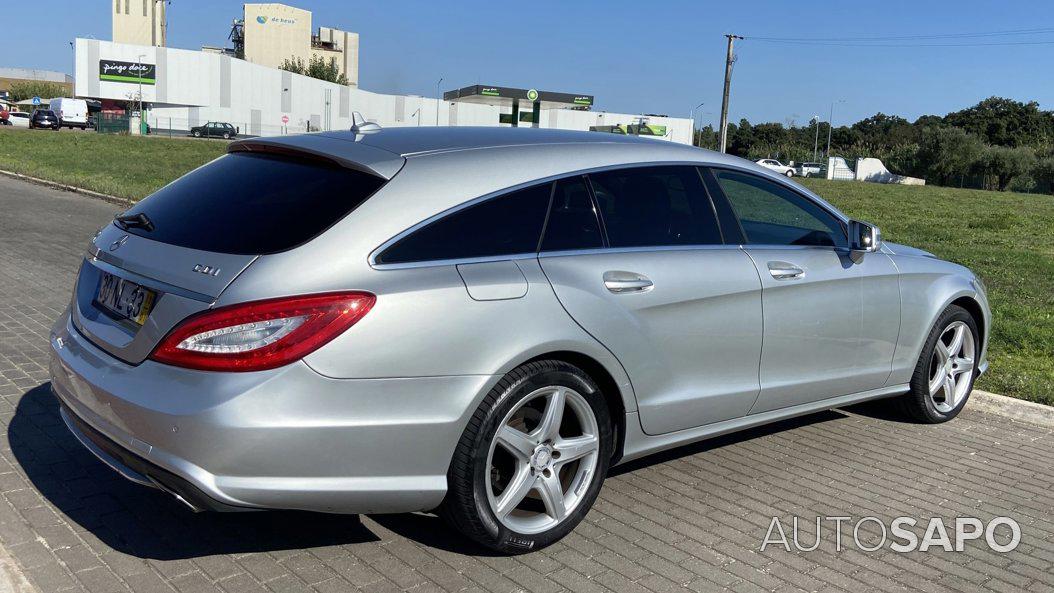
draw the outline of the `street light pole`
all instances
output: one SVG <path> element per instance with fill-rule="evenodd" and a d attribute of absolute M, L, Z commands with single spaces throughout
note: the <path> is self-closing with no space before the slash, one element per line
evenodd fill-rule
<path fill-rule="evenodd" d="M 834 107 L 835 103 L 844 103 L 846 99 L 841 99 L 836 101 L 832 101 L 830 111 L 830 115 L 828 121 L 829 125 L 826 156 L 829 160 L 830 156 L 830 152 L 831 140 L 833 128 L 833 115 Z"/>
<path fill-rule="evenodd" d="M 815 130 L 814 137 L 814 155 L 813 162 L 817 161 L 818 157 L 818 128 L 820 120 L 820 115 L 814 115 L 813 121 Z"/>
<path fill-rule="evenodd" d="M 706 103 L 702 102 L 690 110 L 691 134 L 691 144 L 695 147 L 695 135 L 696 129 L 694 117 L 694 111 L 702 106 Z"/>
<path fill-rule="evenodd" d="M 139 121 L 140 135 L 142 132 L 143 104 L 142 91 L 142 60 L 146 55 L 141 53 L 138 57 L 138 84 L 139 88 L 138 92 L 139 106 L 138 110 L 139 112 Z"/>
<path fill-rule="evenodd" d="M 440 95 L 440 86 L 443 80 L 442 76 L 437 82 L 436 85 L 437 105 L 436 110 L 436 126 L 439 127 L 439 118 L 440 106 L 442 101 L 442 97 Z"/>

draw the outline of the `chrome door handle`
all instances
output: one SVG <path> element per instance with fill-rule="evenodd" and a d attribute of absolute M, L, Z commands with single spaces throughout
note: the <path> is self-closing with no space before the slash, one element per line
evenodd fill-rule
<path fill-rule="evenodd" d="M 603 277 L 605 287 L 611 292 L 617 294 L 635 292 L 644 292 L 651 289 L 653 285 L 652 281 L 643 275 L 631 272 L 619 271 L 609 271 L 604 273 Z"/>
<path fill-rule="evenodd" d="M 768 269 L 772 277 L 777 280 L 786 280 L 797 279 L 803 277 L 805 273 L 803 269 L 787 262 L 779 261 L 774 261 L 767 264 Z"/>

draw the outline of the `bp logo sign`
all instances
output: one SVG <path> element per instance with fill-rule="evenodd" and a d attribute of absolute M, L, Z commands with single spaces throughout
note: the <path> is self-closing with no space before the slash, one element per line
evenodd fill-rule
<path fill-rule="evenodd" d="M 538 91 L 534 89 L 531 89 L 527 91 L 527 99 L 531 101 L 537 101 L 539 96 L 539 95 Z"/>
<path fill-rule="evenodd" d="M 266 17 L 261 15 L 262 16 L 257 16 L 256 19 L 259 24 L 265 24 L 267 23 L 267 19 Z"/>

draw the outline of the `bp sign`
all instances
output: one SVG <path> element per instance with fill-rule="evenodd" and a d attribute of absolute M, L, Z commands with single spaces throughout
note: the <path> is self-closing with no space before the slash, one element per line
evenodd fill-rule
<path fill-rule="evenodd" d="M 527 99 L 531 101 L 537 101 L 539 97 L 539 92 L 535 89 L 531 89 L 527 91 Z"/>

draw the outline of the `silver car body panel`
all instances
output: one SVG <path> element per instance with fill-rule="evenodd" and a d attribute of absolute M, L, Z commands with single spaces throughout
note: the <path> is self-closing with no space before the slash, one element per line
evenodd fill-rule
<path fill-rule="evenodd" d="M 89 249 L 71 306 L 52 329 L 52 389 L 73 414 L 116 443 L 188 481 L 217 502 L 237 508 L 289 508 L 343 512 L 395 512 L 432 509 L 443 499 L 450 456 L 472 413 L 502 375 L 530 360 L 551 355 L 587 358 L 609 375 L 622 411 L 622 460 L 765 422 L 905 391 L 930 326 L 949 303 L 966 298 L 982 312 L 986 344 L 990 317 L 982 286 L 967 269 L 894 244 L 869 254 L 739 245 L 613 249 L 381 265 L 374 258 L 384 247 L 429 222 L 484 199 L 547 180 L 618 167 L 663 164 L 718 166 L 750 172 L 806 195 L 844 222 L 848 219 L 816 195 L 781 176 L 742 159 L 655 140 L 547 130 L 413 128 L 367 134 L 329 133 L 234 142 L 233 149 L 310 152 L 390 180 L 378 192 L 319 236 L 289 251 L 259 256 L 233 256 L 188 250 L 132 236 L 111 252 L 108 247 L 125 235 L 113 225 L 103 230 Z M 155 343 L 185 316 L 212 307 L 262 299 L 337 290 L 367 290 L 379 296 L 375 305 L 356 325 L 299 362 L 271 371 L 232 373 L 194 371 L 157 363 L 147 358 Z M 100 316 L 89 302 L 101 271 L 111 271 L 159 292 L 158 302 L 146 325 L 137 331 Z M 641 274 L 654 285 L 638 293 L 614 293 L 604 284 L 606 272 Z M 803 281 L 776 282 L 767 264 L 776 261 L 797 265 L 805 271 Z M 196 264 L 219 267 L 216 276 L 193 271 Z"/>

